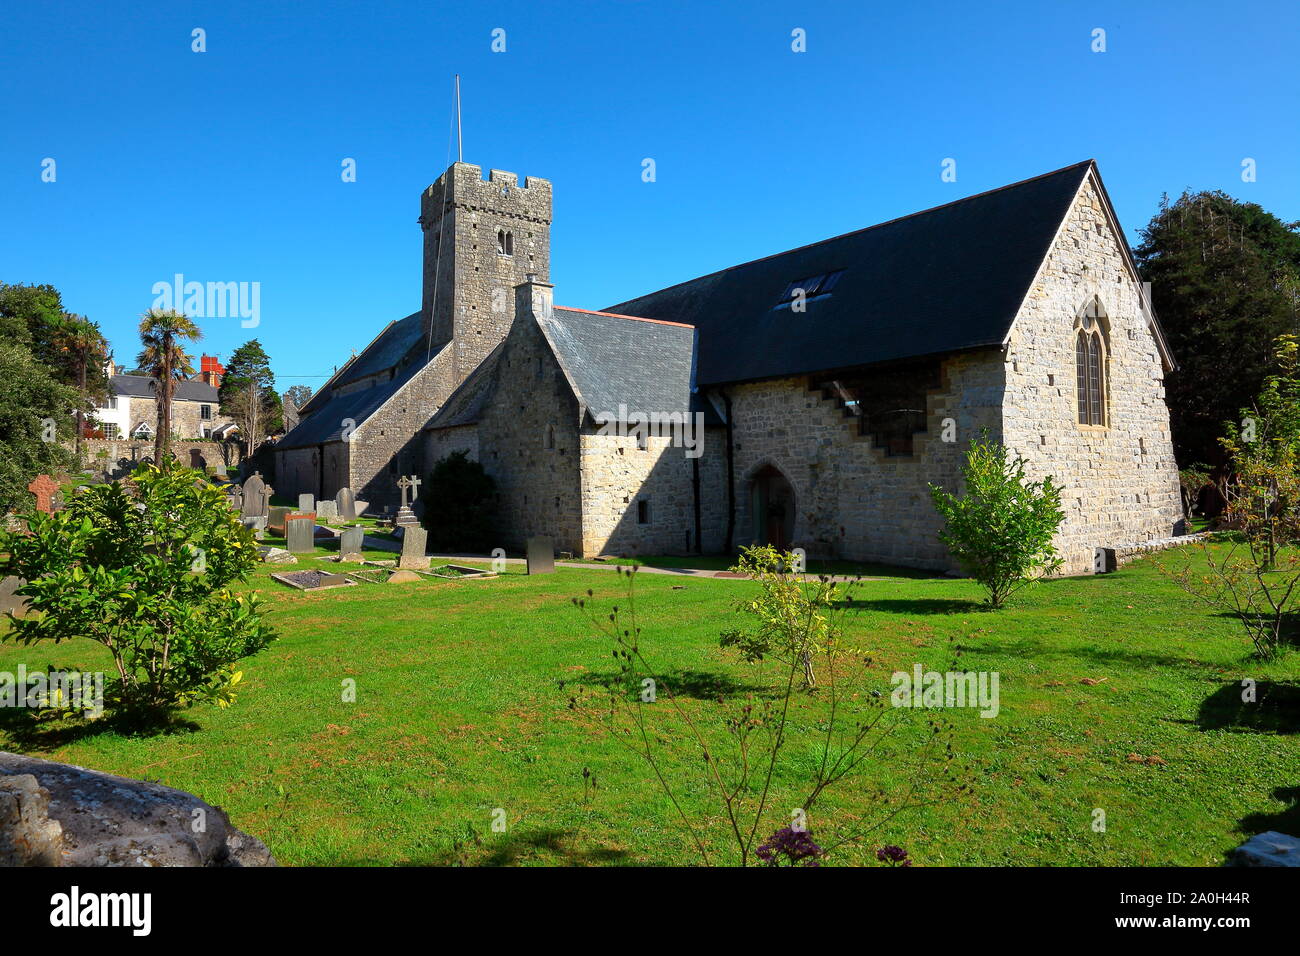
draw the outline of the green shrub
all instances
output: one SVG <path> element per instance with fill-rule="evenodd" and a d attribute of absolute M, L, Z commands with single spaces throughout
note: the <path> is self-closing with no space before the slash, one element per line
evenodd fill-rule
<path fill-rule="evenodd" d="M 227 707 L 241 676 L 233 664 L 266 646 L 276 635 L 262 620 L 257 595 L 233 593 L 229 585 L 246 578 L 258 559 L 256 542 L 217 489 L 198 472 L 186 468 L 143 465 L 126 481 L 94 486 L 69 497 L 64 511 L 30 515 L 30 534 L 14 533 L 0 537 L 0 550 L 9 550 L 8 571 L 29 581 L 19 592 L 29 597 L 34 614 L 12 622 L 9 638 L 25 643 L 87 638 L 108 648 L 115 665 L 105 706 L 131 723 L 161 722 L 175 709 L 203 700 Z"/>
<path fill-rule="evenodd" d="M 1058 571 L 1061 563 L 1052 541 L 1065 515 L 1060 506 L 1060 490 L 1049 476 L 1040 481 L 1027 481 L 1022 458 L 1009 459 L 1007 448 L 983 435 L 971 443 L 961 472 L 966 493 L 960 498 L 931 483 L 931 499 L 946 525 L 939 535 L 961 567 L 988 591 L 988 603 L 995 608 L 1001 607 L 1012 593 L 1039 577 Z"/>
<path fill-rule="evenodd" d="M 425 509 L 424 522 L 429 531 L 430 542 L 434 548 L 470 551 L 483 551 L 492 547 L 493 515 L 496 492 L 495 482 L 479 462 L 470 460 L 465 450 L 452 453 L 435 464 L 425 490 Z"/>

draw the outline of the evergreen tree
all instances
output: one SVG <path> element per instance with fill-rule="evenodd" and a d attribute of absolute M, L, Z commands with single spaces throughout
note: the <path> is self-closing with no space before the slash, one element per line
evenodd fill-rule
<path fill-rule="evenodd" d="M 222 413 L 235 421 L 245 442 L 248 456 L 254 454 L 266 436 L 282 428 L 283 414 L 280 398 L 274 387 L 275 379 L 270 367 L 270 359 L 256 338 L 237 347 L 227 364 L 219 392 Z"/>
<path fill-rule="evenodd" d="M 1182 468 L 1201 464 L 1224 466 L 1225 456 L 1218 440 L 1225 422 L 1235 419 L 1240 408 L 1249 406 L 1269 376 L 1278 372 L 1273 343 L 1279 335 L 1300 331 L 1300 223 L 1285 223 L 1256 204 L 1239 202 L 1221 191 L 1186 192 L 1171 205 L 1165 196 L 1157 214 L 1141 233 L 1142 243 L 1135 252 L 1143 279 L 1151 283 L 1151 298 L 1179 368 L 1168 376 L 1167 389 L 1176 457 Z"/>

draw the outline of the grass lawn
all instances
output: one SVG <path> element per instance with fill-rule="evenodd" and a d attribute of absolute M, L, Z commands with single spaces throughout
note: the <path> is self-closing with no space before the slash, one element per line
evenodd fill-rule
<path fill-rule="evenodd" d="M 233 708 L 189 711 L 193 729 L 142 739 L 59 726 L 34 732 L 11 715 L 0 724 L 0 747 L 181 787 L 227 809 L 236 825 L 264 839 L 283 864 L 604 863 L 685 864 L 698 859 L 646 765 L 610 739 L 600 717 L 603 686 L 615 671 L 609 647 L 568 599 L 591 589 L 602 606 L 622 600 L 622 579 L 609 570 L 564 570 L 530 579 L 517 564 L 497 579 L 358 586 L 314 594 L 295 591 L 268 580 L 269 564 L 253 580 L 267 598 L 281 639 L 244 665 L 244 688 Z M 870 846 L 900 843 L 920 865 L 1022 864 L 1215 865 L 1248 835 L 1271 828 L 1300 833 L 1299 653 L 1260 666 L 1235 623 L 1192 603 L 1145 559 L 1105 577 L 1056 580 L 1024 592 L 1017 606 L 995 614 L 979 610 L 972 582 L 895 572 L 861 584 L 849 632 L 872 660 L 872 681 L 887 695 L 893 670 L 947 669 L 954 643 L 962 649 L 962 669 L 1000 673 L 1000 714 L 984 720 L 973 710 L 948 711 L 973 795 L 908 812 L 873 834 Z M 771 694 L 771 676 L 720 651 L 718 632 L 739 622 L 730 603 L 756 589 L 748 582 L 642 574 L 637 585 L 644 646 L 703 726 L 713 728 L 748 694 Z M 653 723 L 665 770 L 714 850 L 729 846 L 718 806 L 705 797 L 700 759 L 671 720 Z M 800 695 L 792 719 L 786 772 L 774 782 L 778 822 L 802 795 L 801 777 L 826 709 L 823 697 Z M 905 748 L 918 737 L 904 735 L 858 782 L 831 793 L 809 823 L 815 831 L 879 809 L 866 795 L 867 784 L 893 781 Z M 107 658 L 93 644 L 78 642 L 51 648 L 0 644 L 0 671 L 59 665 L 99 668 Z M 1257 679 L 1263 703 L 1241 706 L 1239 681 Z M 875 863 L 865 847 L 840 850 L 832 863 Z M 357 703 L 342 702 L 342 681 L 356 680 Z M 598 789 L 584 793 L 583 768 L 595 772 Z M 1097 807 L 1106 812 L 1105 833 L 1091 828 Z M 496 809 L 505 810 L 506 832 L 491 829 Z M 338 566 L 307 559 L 298 568 Z"/>

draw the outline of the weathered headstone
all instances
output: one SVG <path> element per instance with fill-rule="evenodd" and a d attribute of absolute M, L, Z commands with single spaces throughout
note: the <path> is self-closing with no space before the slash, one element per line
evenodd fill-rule
<path fill-rule="evenodd" d="M 254 473 L 243 485 L 242 494 L 243 501 L 241 511 L 242 517 L 250 517 L 267 514 L 269 505 L 271 490 L 265 483 L 258 472 Z"/>
<path fill-rule="evenodd" d="M 340 555 L 345 556 L 351 554 L 360 554 L 363 547 L 365 529 L 361 527 L 345 528 L 340 537 Z"/>
<path fill-rule="evenodd" d="M 346 520 L 353 520 L 357 517 L 356 502 L 352 490 L 348 487 L 344 487 L 339 489 L 336 495 L 335 501 L 338 513 L 340 517 Z"/>
<path fill-rule="evenodd" d="M 11 613 L 18 617 L 23 617 L 29 605 L 29 599 L 14 592 L 27 582 L 18 576 L 8 576 L 0 580 L 0 616 Z"/>
<path fill-rule="evenodd" d="M 267 527 L 272 533 L 278 536 L 283 537 L 285 533 L 285 518 L 288 514 L 293 513 L 294 509 L 284 506 L 273 506 L 268 509 L 268 522 Z"/>
<path fill-rule="evenodd" d="M 357 517 L 363 517 L 369 509 L 369 502 L 361 499 L 356 499 L 354 510 Z"/>
<path fill-rule="evenodd" d="M 310 553 L 314 551 L 314 533 L 316 514 L 310 513 L 291 513 L 285 516 L 286 538 L 286 546 L 288 551 L 292 553 Z"/>
<path fill-rule="evenodd" d="M 298 510 L 302 512 L 313 512 L 316 504 L 314 495 L 307 493 L 303 493 L 298 495 Z"/>
<path fill-rule="evenodd" d="M 317 504 L 317 515 L 324 521 L 338 520 L 338 514 L 336 502 L 330 499 L 321 499 Z"/>
<path fill-rule="evenodd" d="M 224 478 L 228 477 L 227 465 L 219 462 L 212 467 L 212 470 L 215 477 Z"/>
<path fill-rule="evenodd" d="M 418 582 L 421 577 L 412 570 L 403 569 L 399 569 L 391 572 L 385 582 L 392 584 Z"/>
<path fill-rule="evenodd" d="M 59 490 L 59 484 L 51 476 L 44 474 L 39 474 L 27 486 L 28 491 L 34 494 L 36 500 L 35 504 L 36 510 L 47 513 L 51 513 L 56 510 L 56 496 Z"/>
<path fill-rule="evenodd" d="M 538 536 L 527 539 L 527 574 L 534 574 L 553 573 L 555 569 L 553 539 L 546 536 Z"/>
<path fill-rule="evenodd" d="M 229 486 L 227 493 L 227 502 L 233 510 L 240 513 L 241 519 L 243 516 L 243 491 L 241 486 L 237 484 L 233 484 Z"/>
<path fill-rule="evenodd" d="M 427 532 L 424 528 L 414 525 L 406 528 L 402 540 L 402 551 L 399 560 L 399 568 L 429 568 L 430 561 L 426 553 Z"/>

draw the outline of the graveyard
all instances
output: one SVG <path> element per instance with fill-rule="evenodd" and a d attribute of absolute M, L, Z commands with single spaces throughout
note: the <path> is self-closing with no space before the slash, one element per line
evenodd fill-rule
<path fill-rule="evenodd" d="M 772 668 L 747 663 L 719 647 L 719 636 L 757 585 L 738 577 L 713 576 L 727 561 L 648 555 L 612 563 L 557 561 L 543 540 L 532 553 L 469 557 L 428 554 L 408 496 L 394 515 L 357 514 L 355 501 L 283 500 L 256 474 L 229 491 L 229 503 L 267 554 L 239 589 L 259 592 L 280 639 L 244 662 L 237 700 L 227 708 L 192 708 L 168 731 L 140 736 L 69 720 L 32 724 L 0 714 L 0 748 L 177 787 L 223 808 L 285 865 L 556 864 L 689 864 L 699 857 L 645 763 L 608 734 L 603 704 L 619 670 L 575 596 L 607 609 L 628 598 L 618 563 L 638 566 L 635 597 L 644 643 L 687 714 L 706 724 L 740 701 L 774 699 Z M 864 572 L 848 627 L 851 638 L 871 660 L 871 684 L 888 694 L 890 673 L 918 659 L 938 661 L 957 643 L 968 668 L 1002 674 L 1000 719 L 983 721 L 976 711 L 953 712 L 954 746 L 972 795 L 927 805 L 886 821 L 870 842 L 837 850 L 837 864 L 872 864 L 875 844 L 904 845 L 918 865 L 1216 865 L 1251 832 L 1295 829 L 1297 804 L 1286 783 L 1300 773 L 1300 757 L 1286 735 L 1297 728 L 1285 709 L 1234 707 L 1242 656 L 1234 623 L 1191 603 L 1145 558 L 1106 575 L 1047 580 L 992 621 L 972 581 L 875 566 L 812 566 L 811 571 Z M 76 641 L 36 649 L 0 642 L 0 669 L 105 665 L 102 647 Z M 698 756 L 678 726 L 656 727 L 662 758 L 657 770 L 677 780 L 698 781 Z M 825 697 L 798 694 L 788 734 L 792 753 L 812 747 L 827 715 Z M 726 825 L 702 787 L 691 784 L 677 794 L 714 851 L 726 847 Z M 848 788 L 823 810 L 834 820 L 869 816 L 881 809 L 866 789 Z M 873 780 L 901 784 L 895 764 L 916 742 L 917 729 L 884 750 Z M 791 770 L 773 782 L 774 800 L 797 806 L 800 776 Z M 1286 663 L 1251 663 L 1260 686 L 1285 683 Z M 43 483 L 33 490 L 39 503 L 56 508 L 58 491 Z M 1106 832 L 1090 827 L 1095 807 L 1107 808 Z M 310 586 L 276 580 L 300 574 Z"/>

